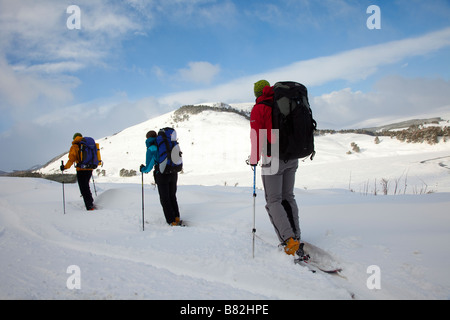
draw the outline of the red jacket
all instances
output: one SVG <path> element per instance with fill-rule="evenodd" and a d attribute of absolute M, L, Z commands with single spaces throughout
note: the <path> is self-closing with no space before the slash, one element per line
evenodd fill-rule
<path fill-rule="evenodd" d="M 251 145 L 252 145 L 250 161 L 251 164 L 256 164 L 260 159 L 261 151 L 261 147 L 259 144 L 259 135 L 260 129 L 267 129 L 267 136 L 269 143 L 272 143 L 271 135 L 272 125 L 272 107 L 271 107 L 261 102 L 266 102 L 272 105 L 273 103 L 274 94 L 273 87 L 267 86 L 263 88 L 263 93 L 260 97 L 256 99 L 256 103 L 251 112 L 250 118 L 251 134 Z"/>

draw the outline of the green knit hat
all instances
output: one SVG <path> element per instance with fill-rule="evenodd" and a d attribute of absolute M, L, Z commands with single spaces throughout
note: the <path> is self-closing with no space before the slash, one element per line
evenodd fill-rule
<path fill-rule="evenodd" d="M 263 92 L 263 88 L 266 86 L 270 86 L 270 83 L 266 80 L 260 80 L 254 84 L 254 91 L 256 98 L 260 97 L 261 96 Z"/>
<path fill-rule="evenodd" d="M 75 133 L 73 137 L 73 140 L 75 140 L 75 138 L 79 136 L 80 137 L 82 137 L 82 134 L 80 133 Z"/>

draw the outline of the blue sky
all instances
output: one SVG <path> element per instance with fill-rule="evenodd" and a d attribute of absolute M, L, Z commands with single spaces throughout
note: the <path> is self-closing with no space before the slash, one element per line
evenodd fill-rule
<path fill-rule="evenodd" d="M 369 124 L 372 118 L 383 119 L 437 112 L 450 105 L 450 0 L 393 0 L 389 1 L 351 0 L 282 0 L 278 1 L 162 0 L 93 1 L 83 0 L 0 0 L 0 145 L 3 151 L 0 157 L 0 170 L 24 169 L 44 162 L 69 149 L 74 131 L 101 138 L 185 104 L 220 101 L 230 103 L 253 101 L 252 84 L 264 77 L 272 83 L 281 80 L 293 80 L 304 83 L 309 89 L 311 103 L 320 128 L 341 128 Z M 365 12 L 371 4 L 380 7 L 381 29 L 368 29 L 366 22 L 373 14 Z M 73 13 L 66 10 L 71 4 L 79 7 L 80 29 L 68 29 L 67 24 Z"/>

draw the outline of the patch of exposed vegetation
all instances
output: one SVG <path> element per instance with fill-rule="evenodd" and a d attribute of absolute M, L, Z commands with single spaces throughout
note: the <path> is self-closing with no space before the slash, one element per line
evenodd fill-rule
<path fill-rule="evenodd" d="M 227 104 L 221 103 L 213 106 L 205 105 L 184 105 L 174 112 L 173 119 L 175 123 L 180 122 L 187 121 L 191 115 L 195 115 L 205 111 L 228 112 L 237 114 L 249 120 L 250 116 L 249 112 L 244 111 L 236 109 Z"/>

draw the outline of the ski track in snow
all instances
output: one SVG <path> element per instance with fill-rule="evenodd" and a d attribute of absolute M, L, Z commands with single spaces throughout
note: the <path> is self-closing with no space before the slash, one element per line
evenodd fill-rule
<path fill-rule="evenodd" d="M 1 178 L 0 202 L 1 206 L 0 225 L 1 275 L 0 298 L 5 299 L 349 299 L 359 299 L 449 299 L 449 281 L 446 275 L 449 265 L 448 251 L 450 218 L 445 211 L 450 201 L 447 194 L 384 197 L 364 196 L 342 190 L 296 191 L 301 210 L 302 235 L 305 240 L 327 251 L 343 269 L 343 277 L 309 272 L 307 268 L 294 265 L 291 258 L 278 250 L 276 238 L 264 208 L 263 194 L 258 190 L 256 226 L 257 232 L 255 258 L 251 256 L 252 228 L 252 188 L 180 186 L 178 196 L 183 219 L 189 221 L 189 228 L 169 228 L 165 223 L 156 190 L 151 186 L 145 185 L 145 231 L 142 231 L 141 186 L 137 184 L 97 184 L 98 196 L 95 200 L 100 209 L 92 213 L 84 211 L 77 184 L 65 185 L 66 199 L 66 216 L 62 210 L 61 184 L 35 179 Z M 366 283 L 368 278 L 367 267 L 374 264 L 381 267 L 381 290 L 368 290 Z M 81 271 L 81 290 L 70 290 L 65 286 L 69 275 L 66 271 L 69 265 L 78 265 Z"/>

